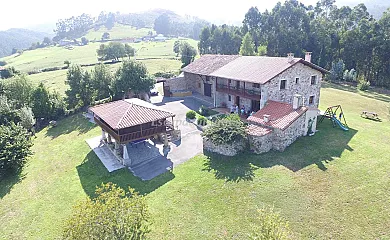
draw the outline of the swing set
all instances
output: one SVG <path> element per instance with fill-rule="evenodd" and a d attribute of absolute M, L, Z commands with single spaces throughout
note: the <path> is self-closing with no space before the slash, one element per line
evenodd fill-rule
<path fill-rule="evenodd" d="M 345 131 L 349 130 L 348 129 L 348 126 L 345 118 L 343 110 L 340 104 L 335 106 L 332 106 L 327 108 L 323 115 L 321 117 L 319 121 L 320 123 L 326 118 L 327 118 L 331 119 L 334 127 L 337 125 Z M 338 120 L 337 118 L 338 116 Z"/>

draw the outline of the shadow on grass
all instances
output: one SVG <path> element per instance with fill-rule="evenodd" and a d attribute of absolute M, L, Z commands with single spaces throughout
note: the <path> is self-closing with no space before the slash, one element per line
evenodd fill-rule
<path fill-rule="evenodd" d="M 386 102 L 390 102 L 390 96 L 386 95 L 387 94 L 380 91 L 382 89 L 371 88 L 367 91 L 360 91 L 354 86 L 352 86 L 348 84 L 339 84 L 333 83 L 325 82 L 320 86 L 323 88 L 329 88 L 356 93 L 362 96 L 373 99 Z"/>
<path fill-rule="evenodd" d="M 134 189 L 142 195 L 150 193 L 171 180 L 174 179 L 174 174 L 171 172 L 167 172 L 149 181 L 143 181 L 135 176 L 126 168 L 121 169 L 110 173 L 107 170 L 92 150 L 87 155 L 84 160 L 80 165 L 76 167 L 79 176 L 80 182 L 86 194 L 91 198 L 95 196 L 96 187 L 109 182 L 116 184 L 125 190 L 126 190 L 130 187 Z"/>
<path fill-rule="evenodd" d="M 90 122 L 81 114 L 77 114 L 72 116 L 71 116 L 57 122 L 57 126 L 55 127 L 49 127 L 48 132 L 47 130 L 46 136 L 48 136 L 52 138 L 55 138 L 59 136 L 64 134 L 68 134 L 74 131 L 78 131 L 80 135 L 89 131 L 95 127 L 96 125 Z"/>
<path fill-rule="evenodd" d="M 11 191 L 14 185 L 22 181 L 25 177 L 26 176 L 20 173 L 18 174 L 4 176 L 3 178 L 0 178 L 0 199 L 1 199 Z"/>
<path fill-rule="evenodd" d="M 333 128 L 332 124 L 330 120 L 326 120 L 316 128 L 320 131 L 311 137 L 302 137 L 290 146 L 283 152 L 272 151 L 264 154 L 258 155 L 250 152 L 246 152 L 233 157 L 228 157 L 210 153 L 204 153 L 208 157 L 204 164 L 204 171 L 213 172 L 217 179 L 224 179 L 227 181 L 252 181 L 255 175 L 254 170 L 261 168 L 270 168 L 276 166 L 283 166 L 291 171 L 295 172 L 314 164 L 323 171 L 327 171 L 326 164 L 340 157 L 344 151 L 354 151 L 348 144 L 358 131 L 350 128 L 349 131 L 343 131 L 338 128 Z"/>

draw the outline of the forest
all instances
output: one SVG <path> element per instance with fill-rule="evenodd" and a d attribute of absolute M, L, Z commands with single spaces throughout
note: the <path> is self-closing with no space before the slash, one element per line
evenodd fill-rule
<path fill-rule="evenodd" d="M 296 57 L 302 57 L 306 51 L 312 52 L 312 62 L 335 72 L 330 78 L 335 81 L 346 80 L 343 76 L 346 71 L 356 73 L 358 78 L 368 81 L 372 86 L 390 87 L 390 10 L 385 11 L 380 19 L 373 18 L 363 3 L 352 8 L 348 6 L 337 7 L 334 0 L 321 0 L 314 6 L 306 6 L 296 0 L 289 0 L 278 4 L 270 11 L 261 12 L 255 7 L 250 8 L 245 15 L 242 27 L 234 27 L 225 25 L 219 26 L 213 25 L 202 30 L 199 45 L 200 54 L 239 54 L 241 41 L 248 32 L 252 38 L 255 52 L 265 50 L 266 56 L 285 56 L 290 52 L 294 53 Z"/>

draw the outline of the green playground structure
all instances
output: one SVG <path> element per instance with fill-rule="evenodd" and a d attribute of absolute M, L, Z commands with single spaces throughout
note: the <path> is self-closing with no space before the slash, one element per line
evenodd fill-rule
<path fill-rule="evenodd" d="M 339 126 L 342 130 L 347 131 L 349 130 L 348 127 L 344 114 L 343 110 L 340 104 L 335 106 L 332 106 L 327 108 L 327 109 L 321 117 L 319 121 L 320 123 L 326 118 L 332 119 L 331 120 L 334 127 Z M 338 115 L 338 119 L 337 117 Z"/>

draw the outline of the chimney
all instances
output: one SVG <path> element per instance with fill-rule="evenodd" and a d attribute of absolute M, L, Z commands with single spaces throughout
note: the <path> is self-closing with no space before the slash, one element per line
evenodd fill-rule
<path fill-rule="evenodd" d="M 295 110 L 302 106 L 303 102 L 302 95 L 296 94 L 294 94 L 293 99 L 293 109 Z"/>
<path fill-rule="evenodd" d="M 305 55 L 305 61 L 310 62 L 311 62 L 311 58 L 312 52 L 306 52 Z"/>
<path fill-rule="evenodd" d="M 287 56 L 289 64 L 290 63 L 294 60 L 294 53 L 288 53 Z"/>
<path fill-rule="evenodd" d="M 263 117 L 263 121 L 266 123 L 270 122 L 269 121 L 270 115 L 266 114 L 264 114 Z"/>

